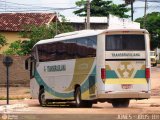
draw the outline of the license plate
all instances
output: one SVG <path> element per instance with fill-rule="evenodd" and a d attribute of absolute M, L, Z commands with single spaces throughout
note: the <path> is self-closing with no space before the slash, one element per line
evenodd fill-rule
<path fill-rule="evenodd" d="M 130 84 L 122 84 L 121 87 L 122 85 L 122 89 L 131 89 L 133 86 Z"/>

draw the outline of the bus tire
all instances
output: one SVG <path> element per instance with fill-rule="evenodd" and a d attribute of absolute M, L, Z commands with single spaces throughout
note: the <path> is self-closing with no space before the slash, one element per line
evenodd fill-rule
<path fill-rule="evenodd" d="M 80 87 L 77 87 L 75 91 L 75 99 L 76 107 L 79 108 L 83 107 L 84 108 L 91 108 L 93 103 L 92 101 L 86 100 L 82 100 L 81 97 L 81 92 Z"/>
<path fill-rule="evenodd" d="M 75 103 L 77 108 L 82 107 L 81 93 L 80 87 L 77 87 L 75 90 Z"/>
<path fill-rule="evenodd" d="M 45 106 L 47 102 L 46 102 L 44 89 L 41 89 L 39 92 L 39 97 L 38 97 L 40 105 L 43 107 Z"/>
<path fill-rule="evenodd" d="M 115 108 L 127 108 L 129 105 L 130 100 L 128 99 L 124 100 L 115 100 L 112 102 L 112 106 Z"/>

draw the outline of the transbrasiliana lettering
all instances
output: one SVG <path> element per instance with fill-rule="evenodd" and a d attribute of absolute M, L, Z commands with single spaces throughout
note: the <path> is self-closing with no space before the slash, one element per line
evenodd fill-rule
<path fill-rule="evenodd" d="M 55 65 L 51 66 L 45 66 L 44 71 L 49 72 L 55 72 L 62 71 L 66 71 L 66 65 Z"/>
<path fill-rule="evenodd" d="M 112 57 L 139 57 L 140 55 L 140 53 L 112 53 Z"/>

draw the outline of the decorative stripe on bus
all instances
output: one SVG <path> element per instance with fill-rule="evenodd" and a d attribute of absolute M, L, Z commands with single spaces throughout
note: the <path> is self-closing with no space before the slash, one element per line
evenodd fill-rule
<path fill-rule="evenodd" d="M 127 61 L 123 62 L 125 61 L 118 62 L 110 61 L 110 64 L 106 64 L 106 75 L 107 79 L 110 78 L 108 79 L 113 78 L 145 78 L 145 62 L 143 61 Z"/>
<path fill-rule="evenodd" d="M 115 79 L 106 79 L 105 84 L 147 84 L 147 82 L 145 78 L 119 78 Z"/>
<path fill-rule="evenodd" d="M 106 73 L 107 79 L 110 78 L 119 78 L 115 71 L 113 70 L 106 70 Z M 134 78 L 145 78 L 145 70 L 137 70 L 136 75 L 135 73 Z"/>
<path fill-rule="evenodd" d="M 74 90 L 70 91 L 71 92 L 61 93 L 56 91 L 48 86 L 44 81 L 39 74 L 37 70 L 35 70 L 35 78 L 37 82 L 39 85 L 43 85 L 46 92 L 47 92 L 54 96 L 61 98 L 70 98 L 74 96 Z M 82 94 L 84 93 L 91 88 L 96 84 L 96 82 L 92 84 L 89 86 L 89 78 L 94 74 L 96 74 L 96 68 L 95 66 L 91 73 L 86 80 L 81 86 L 81 90 Z"/>
<path fill-rule="evenodd" d="M 96 58 L 91 57 L 93 58 L 88 58 L 76 59 L 75 64 L 73 77 L 72 81 L 69 86 L 65 91 L 71 91 L 76 84 L 79 84 L 80 85 L 84 83 L 85 80 L 89 78 L 88 75 L 92 76 L 90 75 L 95 76 L 96 74 L 96 70 L 94 73 L 91 71 L 95 65 L 94 63 L 95 59 Z"/>
<path fill-rule="evenodd" d="M 105 61 L 145 61 L 147 59 L 141 59 L 143 58 L 137 59 L 138 58 L 133 59 L 135 58 L 130 59 L 126 58 L 120 59 L 116 58 L 118 59 L 105 59 Z"/>

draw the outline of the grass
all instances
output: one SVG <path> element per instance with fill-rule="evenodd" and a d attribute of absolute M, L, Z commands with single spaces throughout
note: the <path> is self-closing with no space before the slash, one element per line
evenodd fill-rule
<path fill-rule="evenodd" d="M 30 92 L 30 90 L 24 92 L 25 94 L 29 94 Z"/>
<path fill-rule="evenodd" d="M 9 92 L 10 92 L 9 95 L 9 99 L 12 100 L 21 100 L 27 98 L 27 99 L 31 98 L 30 91 L 29 87 L 10 87 Z M 6 87 L 0 87 L 0 92 L 1 92 L 0 96 L 0 100 L 6 100 Z"/>
<path fill-rule="evenodd" d="M 25 97 L 9 97 L 9 100 L 21 100 L 25 99 Z M 7 100 L 7 98 L 5 97 L 0 97 L 0 100 Z"/>

